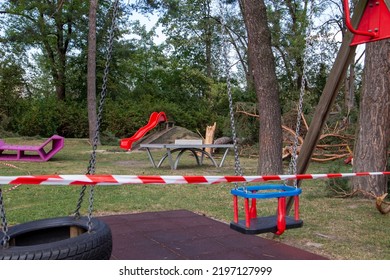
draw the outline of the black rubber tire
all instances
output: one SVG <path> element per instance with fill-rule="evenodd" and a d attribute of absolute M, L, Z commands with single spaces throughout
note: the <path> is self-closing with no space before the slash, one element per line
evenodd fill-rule
<path fill-rule="evenodd" d="M 87 218 L 83 217 L 76 219 L 73 217 L 60 217 L 33 221 L 13 226 L 9 228 L 8 233 L 10 240 L 8 248 L 4 248 L 0 244 L 0 260 L 101 260 L 110 259 L 112 250 L 112 236 L 110 228 L 102 221 L 92 217 L 92 225 L 91 232 L 88 234 Z M 71 238 L 69 233 L 72 226 L 83 232 L 77 236 Z M 0 232 L 0 241 L 4 238 L 4 233 Z"/>

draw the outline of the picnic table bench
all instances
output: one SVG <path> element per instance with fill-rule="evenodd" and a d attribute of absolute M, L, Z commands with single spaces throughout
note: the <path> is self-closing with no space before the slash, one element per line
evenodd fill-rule
<path fill-rule="evenodd" d="M 202 165 L 205 156 L 210 159 L 215 167 L 222 167 L 228 153 L 229 149 L 235 146 L 232 144 L 202 144 L 200 143 L 196 144 L 181 142 L 177 142 L 174 144 L 141 144 L 140 147 L 142 149 L 146 149 L 149 159 L 152 164 L 154 168 L 159 168 L 165 160 L 168 158 L 171 169 L 177 169 L 180 159 L 184 152 L 188 151 L 192 153 L 198 165 Z M 224 149 L 223 155 L 221 160 L 218 164 L 211 152 L 206 151 L 206 148 L 217 149 Z M 165 152 L 157 164 L 152 155 L 151 149 L 166 149 L 166 154 Z M 173 154 L 177 152 L 177 156 L 174 158 Z"/>

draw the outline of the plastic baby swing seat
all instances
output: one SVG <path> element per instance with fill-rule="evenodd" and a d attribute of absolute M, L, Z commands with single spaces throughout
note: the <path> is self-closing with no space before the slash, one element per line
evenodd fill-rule
<path fill-rule="evenodd" d="M 280 235 L 287 229 L 299 228 L 303 226 L 303 221 L 299 219 L 299 202 L 298 197 L 301 192 L 301 189 L 284 185 L 262 185 L 260 186 L 256 186 L 242 187 L 231 190 L 234 201 L 234 221 L 230 223 L 230 228 L 239 232 L 246 234 L 258 234 L 271 232 Z M 257 216 L 256 201 L 258 199 L 269 199 L 271 198 L 277 198 L 278 200 L 277 214 L 272 216 L 260 217 Z M 294 197 L 295 202 L 294 217 L 286 216 L 286 197 Z M 245 220 L 239 220 L 238 215 L 238 197 L 243 197 L 245 201 Z M 251 199 L 251 206 L 249 206 L 249 199 Z"/>

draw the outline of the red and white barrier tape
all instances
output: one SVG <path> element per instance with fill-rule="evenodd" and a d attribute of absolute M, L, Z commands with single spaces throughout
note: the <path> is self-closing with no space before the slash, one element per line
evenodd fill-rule
<path fill-rule="evenodd" d="M 12 164 L 1 162 L 2 165 L 13 168 L 22 170 L 22 169 Z M 19 184 L 15 185 L 5 191 L 6 192 L 8 192 L 14 190 L 20 186 L 22 184 Z"/>
<path fill-rule="evenodd" d="M 22 169 L 12 164 L 1 162 L 0 162 L 2 165 L 13 168 L 18 169 Z"/>
<path fill-rule="evenodd" d="M 298 180 L 305 180 L 327 178 L 341 178 L 363 176 L 369 176 L 390 175 L 390 171 L 386 171 L 384 172 L 369 172 L 347 173 L 319 174 L 276 175 L 252 176 L 168 176 L 146 175 L 142 176 L 132 175 L 56 175 L 20 176 L 0 176 L 0 185 L 4 185 L 8 184 L 15 185 L 19 184 L 40 185 L 116 185 L 139 184 L 208 184 L 249 182 L 248 183 L 271 181 Z"/>

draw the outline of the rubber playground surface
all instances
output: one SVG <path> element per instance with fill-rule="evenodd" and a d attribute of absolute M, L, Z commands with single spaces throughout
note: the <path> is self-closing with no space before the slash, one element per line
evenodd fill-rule
<path fill-rule="evenodd" d="M 151 212 L 98 217 L 109 225 L 112 231 L 113 243 L 112 260 L 323 260 L 327 258 L 276 241 L 253 235 L 247 235 L 231 230 L 228 224 L 185 210 L 177 210 L 173 211 Z"/>

